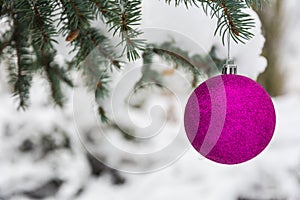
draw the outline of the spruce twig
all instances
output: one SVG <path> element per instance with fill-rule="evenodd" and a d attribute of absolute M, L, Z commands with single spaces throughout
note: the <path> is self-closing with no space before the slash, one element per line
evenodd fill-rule
<path fill-rule="evenodd" d="M 191 6 L 202 7 L 205 13 L 210 15 L 212 18 L 214 17 L 218 19 L 215 34 L 219 33 L 222 38 L 223 45 L 225 42 L 225 36 L 228 31 L 233 39 L 236 43 L 240 42 L 244 43 L 247 40 L 251 39 L 254 35 L 250 31 L 254 26 L 254 20 L 249 14 L 245 13 L 245 9 L 252 6 L 261 8 L 262 10 L 263 3 L 268 0 L 243 0 L 239 1 L 233 0 L 165 0 L 166 3 L 170 4 L 171 2 L 175 2 L 175 7 L 183 3 L 187 8 Z"/>

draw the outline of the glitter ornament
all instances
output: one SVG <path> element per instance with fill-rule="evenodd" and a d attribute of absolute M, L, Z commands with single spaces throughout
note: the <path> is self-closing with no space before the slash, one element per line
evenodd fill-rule
<path fill-rule="evenodd" d="M 218 163 L 227 164 L 237 164 L 245 162 L 255 157 L 264 150 L 271 140 L 275 129 L 276 117 L 274 107 L 271 99 L 267 92 L 256 82 L 246 77 L 232 74 L 226 74 L 211 78 L 206 81 L 196 88 L 190 97 L 186 106 L 184 120 L 187 136 L 192 145 L 200 154 L 209 159 Z"/>

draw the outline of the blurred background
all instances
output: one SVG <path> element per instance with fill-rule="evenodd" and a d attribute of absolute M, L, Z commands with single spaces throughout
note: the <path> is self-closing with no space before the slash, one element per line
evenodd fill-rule
<path fill-rule="evenodd" d="M 277 122 L 275 134 L 267 149 L 254 159 L 239 165 L 227 166 L 214 163 L 200 156 L 189 144 L 182 129 L 184 104 L 193 88 L 187 80 L 192 78 L 172 64 L 155 58 L 147 77 L 143 77 L 142 71 L 150 69 L 137 62 L 124 66 L 124 70 L 116 71 L 111 88 L 113 94 L 107 102 L 107 106 L 111 106 L 111 113 L 115 115 L 116 123 L 108 127 L 100 124 L 94 111 L 93 94 L 80 87 L 73 89 L 65 88 L 68 98 L 67 104 L 63 109 L 55 107 L 48 100 L 47 86 L 41 77 L 35 77 L 31 95 L 31 105 L 27 111 L 17 111 L 15 102 L 10 93 L 5 63 L 1 63 L 0 72 L 0 200 L 52 199 L 65 200 L 92 200 L 96 199 L 113 200 L 154 200 L 176 199 L 231 200 L 300 200 L 300 194 L 300 67 L 300 43 L 298 37 L 300 30 L 300 6 L 297 0 L 271 0 L 270 6 L 261 11 L 248 10 L 256 20 L 255 37 L 245 44 L 232 44 L 232 54 L 239 67 L 239 73 L 258 81 L 271 94 L 277 113 Z M 200 76 L 201 82 L 217 73 L 227 54 L 227 50 L 222 44 L 220 37 L 214 35 L 216 22 L 205 15 L 201 9 L 169 6 L 162 1 L 147 1 L 143 0 L 143 26 L 146 38 L 164 47 L 180 47 L 182 53 L 197 59 L 202 67 Z M 72 58 L 62 37 L 57 47 L 61 58 Z M 161 90 L 156 87 L 145 88 L 138 84 L 141 79 L 148 79 L 169 89 Z M 81 79 L 74 74 L 74 78 L 80 83 Z M 147 138 L 144 140 L 135 140 L 134 137 Z M 100 28 L 104 25 L 95 23 Z M 155 131 L 158 135 L 150 135 Z M 0 25 L 0 31 L 5 27 Z"/>

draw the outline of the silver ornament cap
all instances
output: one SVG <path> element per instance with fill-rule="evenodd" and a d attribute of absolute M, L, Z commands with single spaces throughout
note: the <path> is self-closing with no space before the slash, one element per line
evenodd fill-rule
<path fill-rule="evenodd" d="M 230 59 L 228 59 L 224 65 L 222 69 L 222 74 L 237 74 L 237 66 L 234 62 L 234 60 Z"/>

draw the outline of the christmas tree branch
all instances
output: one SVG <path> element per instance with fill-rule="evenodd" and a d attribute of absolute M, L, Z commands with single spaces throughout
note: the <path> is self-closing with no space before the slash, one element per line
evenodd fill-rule
<path fill-rule="evenodd" d="M 110 12 L 109 13 L 109 9 L 112 5 L 113 6 L 110 1 L 96 0 L 91 0 L 89 1 L 93 3 L 92 5 L 93 13 L 97 16 L 101 16 L 102 20 L 106 23 L 106 19 L 107 20 L 111 19 L 114 15 L 114 13 Z"/>
<path fill-rule="evenodd" d="M 100 57 L 99 59 L 98 49 L 96 49 L 87 57 L 81 65 L 83 65 L 83 73 L 87 87 L 89 88 L 91 92 L 94 92 L 95 96 L 95 100 L 98 106 L 98 112 L 101 118 L 102 122 L 107 122 L 108 120 L 106 113 L 102 105 L 102 102 L 104 98 L 108 96 L 109 92 L 110 91 L 106 88 L 110 80 L 110 78 L 107 72 L 108 70 L 107 66 L 106 65 L 104 61 L 104 64 Z"/>
<path fill-rule="evenodd" d="M 76 29 L 84 28 L 88 28 L 90 25 L 90 21 L 93 20 L 93 15 L 90 8 L 89 8 L 88 4 L 83 1 L 75 0 L 61 0 L 58 2 L 56 2 L 56 6 L 63 9 L 62 13 L 60 13 L 61 17 L 60 18 L 60 22 L 64 24 L 60 31 L 65 36 L 71 32 L 78 30 Z"/>
<path fill-rule="evenodd" d="M 176 66 L 180 66 L 190 71 L 193 77 L 192 84 L 193 87 L 195 87 L 199 80 L 198 79 L 201 75 L 199 69 L 197 69 L 189 59 L 184 55 L 177 53 L 179 52 L 174 52 L 169 50 L 158 48 L 153 48 L 152 51 L 157 55 L 161 57 L 168 62 L 174 63 Z"/>
<path fill-rule="evenodd" d="M 32 45 L 40 47 L 40 49 L 45 49 L 49 50 L 53 49 L 53 46 L 51 42 L 56 42 L 54 39 L 58 34 L 53 24 L 54 22 L 53 17 L 54 19 L 54 8 L 52 5 L 50 0 L 41 0 L 37 1 L 29 0 L 25 0 L 27 1 L 22 1 L 18 3 L 19 12 L 26 12 L 26 13 L 22 20 L 25 22 L 29 22 L 29 28 L 31 32 L 30 36 L 31 34 Z"/>
<path fill-rule="evenodd" d="M 57 52 L 54 45 L 57 41 L 57 36 L 62 35 L 72 48 L 71 53 L 76 53 L 69 65 L 68 70 L 72 70 L 74 66 L 83 71 L 86 77 L 86 84 L 92 89 L 96 89 L 96 100 L 99 106 L 99 113 L 103 119 L 106 119 L 104 108 L 102 102 L 108 93 L 109 71 L 111 65 L 119 69 L 121 65 L 120 57 L 126 55 L 128 61 L 139 59 L 141 53 L 144 64 L 152 61 L 153 55 L 158 56 L 163 60 L 175 66 L 188 70 L 193 76 L 193 86 L 198 82 L 199 73 L 196 68 L 210 64 L 209 60 L 197 55 L 190 57 L 187 52 L 181 51 L 170 43 L 165 43 L 160 46 L 147 45 L 140 37 L 142 33 L 139 28 L 142 17 L 141 6 L 143 0 L 89 0 L 85 1 L 79 0 L 0 0 L 0 18 L 6 20 L 9 29 L 0 35 L 0 51 L 1 61 L 6 61 L 9 65 L 8 69 L 11 83 L 13 90 L 13 94 L 19 98 L 21 107 L 25 108 L 28 104 L 29 90 L 32 77 L 36 71 L 44 72 L 50 85 L 52 98 L 56 104 L 62 106 L 64 97 L 61 83 L 66 83 L 69 87 L 74 85 L 67 75 L 67 70 L 56 62 Z M 215 34 L 220 34 L 224 44 L 225 34 L 229 32 L 232 38 L 237 42 L 243 42 L 250 39 L 253 35 L 250 31 L 254 25 L 254 21 L 249 14 L 245 13 L 245 8 L 252 7 L 261 8 L 265 0 L 164 0 L 168 3 L 175 2 L 176 6 L 183 4 L 187 7 L 194 6 L 202 7 L 207 14 L 217 19 L 217 26 Z M 122 53 L 116 54 L 115 47 L 102 31 L 95 28 L 91 25 L 99 16 L 107 26 L 107 31 L 120 38 L 120 45 L 123 49 Z M 157 74 L 145 69 L 144 74 L 151 73 L 154 78 Z M 17 59 L 7 59 L 13 56 Z"/>
<path fill-rule="evenodd" d="M 15 6 L 12 1 L 9 6 L 10 15 L 12 19 L 14 28 L 12 38 L 12 42 L 11 44 L 15 51 L 16 63 L 11 60 L 9 67 L 9 72 L 10 82 L 13 86 L 13 95 L 18 97 L 19 101 L 19 108 L 25 109 L 28 105 L 29 94 L 29 90 L 31 85 L 32 75 L 30 72 L 31 67 L 33 63 L 32 59 L 31 52 L 29 52 L 29 46 L 28 42 L 29 38 L 29 31 L 26 26 L 27 25 L 23 23 L 19 20 L 23 17 L 23 15 L 15 11 L 16 5 Z"/>
<path fill-rule="evenodd" d="M 158 45 L 156 44 L 149 44 L 143 54 L 143 75 L 141 79 L 136 84 L 135 88 L 142 87 L 144 82 L 148 80 L 151 80 L 157 83 L 157 85 L 161 85 L 161 78 L 159 78 L 159 73 L 155 72 L 151 68 L 153 61 L 154 56 L 157 56 L 175 68 L 180 68 L 184 70 L 189 72 L 192 76 L 191 84 L 195 87 L 199 82 L 199 78 L 205 74 L 209 76 L 213 74 L 209 73 L 215 73 L 213 66 L 216 64 L 218 69 L 222 68 L 223 64 L 225 64 L 225 60 L 222 60 L 216 57 L 215 52 L 215 47 L 212 48 L 208 55 L 202 55 L 196 54 L 191 56 L 188 51 L 186 51 L 176 46 L 173 40 Z"/>
<path fill-rule="evenodd" d="M 107 10 L 108 12 L 103 16 L 107 18 L 106 23 L 110 25 L 110 30 L 114 30 L 113 35 L 120 34 L 122 41 L 120 45 L 124 44 L 124 49 L 123 53 L 127 52 L 126 53 L 128 60 L 135 60 L 140 57 L 138 51 L 144 49 L 144 40 L 138 38 L 143 32 L 133 27 L 140 25 L 141 17 L 141 0 L 126 0 L 120 1 L 110 0 L 108 4 Z"/>
<path fill-rule="evenodd" d="M 250 32 L 250 29 L 254 27 L 254 20 L 249 14 L 244 11 L 247 8 L 251 6 L 259 7 L 261 8 L 263 4 L 266 0 L 240 0 L 242 1 L 234 0 L 175 0 L 175 7 L 183 3 L 186 7 L 195 6 L 200 7 L 200 4 L 204 11 L 212 17 L 216 17 L 218 19 L 215 34 L 219 33 L 222 38 L 223 45 L 225 42 L 225 36 L 228 31 L 235 42 L 240 42 L 244 43 L 245 41 L 250 39 L 253 37 L 253 33 Z M 164 0 L 169 4 L 174 0 Z"/>

